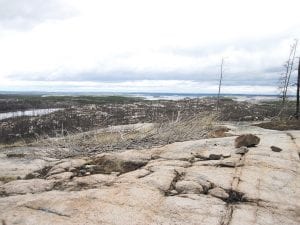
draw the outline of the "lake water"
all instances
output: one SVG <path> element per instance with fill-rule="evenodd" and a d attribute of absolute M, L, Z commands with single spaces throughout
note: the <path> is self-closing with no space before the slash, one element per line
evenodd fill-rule
<path fill-rule="evenodd" d="M 48 114 L 57 111 L 62 110 L 64 109 L 58 108 L 51 108 L 49 109 L 37 109 L 31 110 L 19 111 L 3 113 L 0 113 L 0 120 L 4 120 L 5 119 L 17 117 L 24 116 L 39 116 Z"/>
<path fill-rule="evenodd" d="M 62 93 L 58 92 L 56 93 L 50 93 L 42 95 L 42 97 L 55 96 L 74 96 L 72 97 L 81 96 L 116 96 L 135 97 L 139 97 L 143 98 L 147 100 L 180 100 L 185 98 L 189 98 L 193 99 L 194 98 L 217 97 L 217 94 L 195 93 L 159 93 L 133 92 L 129 93 L 123 92 L 80 92 Z M 278 95 L 265 95 L 243 94 L 227 94 L 223 93 L 222 92 L 221 97 L 226 97 L 231 98 L 237 101 L 248 101 L 255 102 L 273 100 L 279 100 Z M 290 100 L 291 99 L 295 97 L 290 96 Z"/>
<path fill-rule="evenodd" d="M 165 93 L 137 93 L 135 94 L 125 94 L 125 96 L 140 97 L 141 97 L 148 100 L 180 100 L 186 98 L 191 98 L 191 99 L 195 98 L 216 97 L 218 96 L 215 94 L 185 94 Z M 236 101 L 261 102 L 259 101 L 270 101 L 279 100 L 278 96 L 274 95 L 253 95 L 233 94 L 222 94 L 221 97 L 224 97 L 231 98 Z M 289 98 L 292 99 L 292 97 Z"/>

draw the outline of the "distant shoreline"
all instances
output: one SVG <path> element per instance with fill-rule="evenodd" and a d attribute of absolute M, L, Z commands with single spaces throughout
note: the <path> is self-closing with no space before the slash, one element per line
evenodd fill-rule
<path fill-rule="evenodd" d="M 152 92 L 154 93 L 148 92 L 46 92 L 24 91 L 0 91 L 0 95 L 19 95 L 48 97 L 51 96 L 105 96 L 119 96 L 139 98 L 143 98 L 146 100 L 181 100 L 186 98 L 195 99 L 193 98 L 216 97 L 218 94 L 210 93 L 178 93 L 156 92 Z M 227 98 L 231 98 L 237 101 L 265 101 L 265 100 L 269 101 L 280 100 L 279 95 L 255 94 L 243 94 L 225 93 L 220 96 Z M 294 101 L 295 96 L 293 95 L 288 96 Z"/>

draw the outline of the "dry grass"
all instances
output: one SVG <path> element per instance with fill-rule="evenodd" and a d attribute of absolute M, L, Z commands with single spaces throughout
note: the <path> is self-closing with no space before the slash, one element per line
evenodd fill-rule
<path fill-rule="evenodd" d="M 165 145 L 171 143 L 198 139 L 210 137 L 211 132 L 216 126 L 216 116 L 212 114 L 198 115 L 191 117 L 180 116 L 180 113 L 175 120 L 157 124 L 142 124 L 118 126 L 74 135 L 70 134 L 65 137 L 41 139 L 35 144 L 49 147 L 52 151 L 48 153 L 53 156 L 61 158 L 79 155 L 88 155 L 101 152 L 114 151 L 128 149 L 142 149 Z M 57 149 L 57 151 L 52 150 Z"/>
<path fill-rule="evenodd" d="M 265 122 L 255 125 L 266 129 L 279 130 L 300 130 L 300 120 L 292 119 L 277 119 L 269 122 Z"/>
<path fill-rule="evenodd" d="M 17 177 L 7 176 L 2 176 L 4 177 L 0 177 L 0 181 L 4 183 L 7 183 L 12 181 L 17 180 Z"/>
<path fill-rule="evenodd" d="M 21 147 L 25 146 L 27 145 L 25 141 L 21 140 L 23 141 L 18 141 L 11 144 L 1 143 L 0 144 L 0 150 L 6 148 Z"/>
<path fill-rule="evenodd" d="M 164 140 L 167 144 L 180 141 L 184 141 L 197 139 L 207 137 L 208 133 L 214 128 L 216 120 L 216 116 L 213 114 L 208 114 L 204 116 L 202 115 L 196 115 L 192 117 L 181 117 L 183 118 L 177 117 L 176 121 L 172 121 L 158 125 L 156 134 L 157 138 Z"/>

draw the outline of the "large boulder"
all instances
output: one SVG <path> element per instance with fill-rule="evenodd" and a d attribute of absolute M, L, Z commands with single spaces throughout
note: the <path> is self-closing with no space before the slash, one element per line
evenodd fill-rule
<path fill-rule="evenodd" d="M 238 148 L 243 147 L 241 146 L 249 147 L 253 147 L 259 144 L 260 140 L 260 138 L 255 135 L 251 134 L 245 134 L 238 136 L 235 140 L 235 147 Z"/>

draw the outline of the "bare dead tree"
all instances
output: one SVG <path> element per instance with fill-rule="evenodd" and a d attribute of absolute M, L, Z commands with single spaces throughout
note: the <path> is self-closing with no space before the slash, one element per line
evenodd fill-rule
<path fill-rule="evenodd" d="M 294 42 L 291 46 L 289 57 L 287 61 L 284 66 L 285 67 L 285 71 L 282 75 L 281 79 L 282 83 L 280 88 L 281 90 L 281 95 L 283 107 L 285 106 L 285 103 L 287 99 L 287 95 L 290 84 L 290 80 L 293 69 L 295 58 L 296 51 L 297 49 L 298 41 L 296 38 Z"/>
<path fill-rule="evenodd" d="M 219 85 L 218 94 L 217 107 L 217 111 L 219 111 L 220 97 L 222 83 L 224 70 L 223 68 L 224 64 L 224 58 L 222 58 L 220 68 L 220 74 Z"/>
<path fill-rule="evenodd" d="M 282 104 L 281 109 L 279 113 L 279 116 L 283 115 L 282 114 L 286 109 L 286 102 L 287 100 L 289 87 L 291 86 L 290 82 L 292 73 L 294 68 L 295 57 L 297 49 L 298 41 L 299 40 L 295 39 L 290 49 L 289 57 L 284 66 L 285 68 L 285 72 L 281 74 L 280 82 L 281 80 L 281 82 L 279 86 L 280 92 L 280 96 L 282 99 Z"/>
<path fill-rule="evenodd" d="M 296 116 L 295 114 L 296 119 L 299 119 L 299 104 L 300 98 L 299 96 L 300 92 L 299 94 L 300 90 L 300 58 L 299 56 L 298 70 L 297 85 L 297 93 L 296 97 L 297 95 L 296 110 Z"/>

